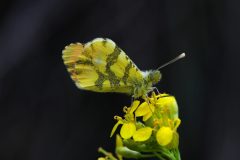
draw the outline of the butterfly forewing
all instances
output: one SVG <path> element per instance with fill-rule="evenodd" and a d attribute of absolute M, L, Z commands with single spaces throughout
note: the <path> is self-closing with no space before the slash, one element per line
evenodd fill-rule
<path fill-rule="evenodd" d="M 71 44 L 63 49 L 63 57 L 64 63 L 73 80 L 80 89 L 89 90 L 99 92 L 118 92 L 122 93 L 133 94 L 134 86 L 139 82 L 143 81 L 143 74 L 125 53 L 110 39 L 97 38 L 83 45 L 82 43 Z"/>

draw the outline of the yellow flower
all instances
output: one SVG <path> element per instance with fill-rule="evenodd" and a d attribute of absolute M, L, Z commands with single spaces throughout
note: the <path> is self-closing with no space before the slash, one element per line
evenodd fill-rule
<path fill-rule="evenodd" d="M 178 118 L 178 106 L 176 101 L 174 97 L 167 94 L 159 94 L 157 95 L 153 92 L 151 96 L 152 97 L 146 97 L 144 102 L 136 109 L 135 114 L 136 117 L 140 117 L 143 116 L 143 120 L 144 122 L 148 120 L 149 118 L 153 116 L 153 113 L 155 116 L 153 117 L 157 118 L 164 117 L 168 117 L 172 119 L 174 119 Z M 155 112 L 157 113 L 154 113 Z"/>
<path fill-rule="evenodd" d="M 135 112 L 135 116 L 138 117 L 144 116 L 143 117 L 143 121 L 147 121 L 153 114 L 154 110 L 155 112 L 155 107 L 151 104 L 146 103 L 148 102 L 143 102 L 137 109 Z"/>
<path fill-rule="evenodd" d="M 128 139 L 132 137 L 134 132 L 136 131 L 135 121 L 134 112 L 138 107 L 141 101 L 135 100 L 129 108 L 128 107 L 124 107 L 124 112 L 126 113 L 124 117 L 125 119 L 120 118 L 122 117 L 116 116 L 114 117 L 118 122 L 115 124 L 111 132 L 110 137 L 112 137 L 116 130 L 118 126 L 122 124 L 121 131 L 120 129 L 120 134 L 124 139 Z"/>
<path fill-rule="evenodd" d="M 157 132 L 156 137 L 157 141 L 161 146 L 165 146 L 171 143 L 173 139 L 173 136 L 177 134 L 177 131 L 176 131 L 181 122 L 181 120 L 180 119 L 172 120 L 168 119 L 169 121 L 168 126 L 164 126 L 160 127 L 160 128 Z M 178 144 L 178 139 L 173 140 L 176 141 L 174 144 Z"/>
<path fill-rule="evenodd" d="M 118 122 L 114 126 L 111 133 L 111 138 L 114 133 L 119 125 L 122 125 L 120 132 L 120 136 L 124 139 L 128 139 L 132 138 L 136 142 L 142 142 L 148 140 L 152 135 L 156 135 L 156 140 L 159 145 L 174 148 L 178 145 L 178 138 L 177 129 L 181 122 L 178 116 L 178 108 L 177 103 L 174 97 L 167 94 L 160 94 L 156 95 L 153 91 L 152 97 L 146 97 L 144 102 L 140 104 L 140 101 L 136 100 L 132 103 L 131 107 L 124 107 L 123 111 L 125 112 L 124 119 L 116 115 L 115 118 Z M 137 117 L 143 117 L 142 120 L 137 122 Z M 151 117 L 153 117 L 151 121 L 146 121 Z M 154 134 L 151 133 L 154 132 Z"/>
<path fill-rule="evenodd" d="M 166 114 L 168 114 L 168 117 L 172 119 L 174 119 L 178 118 L 178 106 L 176 100 L 174 96 L 171 96 L 167 94 L 161 94 L 157 96 L 155 97 L 157 97 L 156 106 L 161 108 L 160 109 Z"/>

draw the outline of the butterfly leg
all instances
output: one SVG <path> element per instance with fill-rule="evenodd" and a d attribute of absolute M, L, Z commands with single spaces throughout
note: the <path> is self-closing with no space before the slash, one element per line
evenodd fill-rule
<path fill-rule="evenodd" d="M 156 94 L 160 94 L 159 89 L 158 91 L 157 87 L 153 87 L 152 90 L 153 92 L 154 90 L 158 93 Z"/>
<path fill-rule="evenodd" d="M 149 105 L 149 99 L 148 94 L 146 94 L 142 96 L 142 100 L 143 98 Z"/>
<path fill-rule="evenodd" d="M 143 96 L 142 97 L 148 105 L 149 108 L 152 113 L 153 113 L 153 111 L 151 107 L 150 106 L 150 99 L 149 101 L 150 97 L 149 99 L 148 94 L 147 94 Z"/>
<path fill-rule="evenodd" d="M 135 99 L 132 95 L 131 100 L 131 104 L 133 104 L 133 102 Z"/>

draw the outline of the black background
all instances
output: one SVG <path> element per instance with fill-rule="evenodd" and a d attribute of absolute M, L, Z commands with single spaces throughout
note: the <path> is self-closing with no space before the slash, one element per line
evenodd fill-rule
<path fill-rule="evenodd" d="M 219 0 L 145 0 L 110 0 L 106 1 L 94 0 L 77 1 L 61 0 L 51 0 L 33 1 L 21 0 L 9 1 L 1 1 L 0 8 L 0 123 L 0 160 L 64 160 L 95 159 L 101 155 L 97 153 L 98 146 L 102 146 L 108 150 L 113 150 L 115 140 L 109 138 L 110 131 L 115 122 L 112 117 L 116 114 L 121 115 L 122 106 L 130 104 L 131 100 L 128 96 L 119 94 L 97 93 L 78 90 L 70 78 L 61 60 L 61 50 L 68 44 L 74 42 L 87 42 L 97 37 L 108 37 L 116 42 L 142 70 L 153 69 L 173 58 L 182 52 L 186 52 L 187 58 L 161 70 L 163 78 L 157 86 L 161 92 L 166 92 L 175 95 L 179 104 L 180 116 L 182 123 L 179 129 L 180 137 L 180 148 L 183 160 L 237 160 L 239 156 L 240 133 L 239 122 L 240 103 L 239 98 L 239 86 L 240 76 L 239 72 L 240 46 L 239 40 L 240 34 L 240 2 L 236 0 L 223 1 Z"/>

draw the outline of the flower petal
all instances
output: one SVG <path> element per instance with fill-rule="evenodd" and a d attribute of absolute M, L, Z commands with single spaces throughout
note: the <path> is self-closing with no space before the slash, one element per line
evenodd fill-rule
<path fill-rule="evenodd" d="M 156 137 L 157 141 L 161 146 L 165 146 L 169 144 L 172 140 L 173 136 L 173 132 L 170 127 L 161 127 L 157 132 Z"/>
<path fill-rule="evenodd" d="M 148 112 L 147 114 L 143 116 L 143 120 L 144 122 L 148 120 L 152 115 L 152 112 Z"/>
<path fill-rule="evenodd" d="M 136 100 L 132 103 L 132 105 L 130 109 L 130 113 L 132 113 L 136 110 L 139 105 L 140 101 Z"/>
<path fill-rule="evenodd" d="M 178 118 L 178 106 L 176 100 L 174 96 L 168 96 L 166 97 L 161 97 L 158 99 L 156 104 L 159 106 L 164 107 L 166 107 L 170 112 L 170 114 L 171 118 L 175 119 Z"/>
<path fill-rule="evenodd" d="M 149 108 L 150 108 L 147 102 L 143 102 L 137 109 L 135 113 L 135 116 L 138 117 L 142 116 L 147 114 L 150 110 Z"/>
<path fill-rule="evenodd" d="M 136 127 L 134 123 L 130 122 L 131 123 L 124 123 L 122 127 L 121 126 L 120 134 L 123 139 L 128 139 L 132 137 L 136 130 Z"/>
<path fill-rule="evenodd" d="M 148 127 L 143 127 L 145 128 L 141 128 L 136 131 L 133 135 L 134 142 L 135 141 L 144 141 L 148 140 L 151 136 L 152 132 L 152 128 Z"/>

